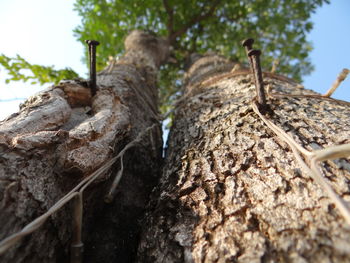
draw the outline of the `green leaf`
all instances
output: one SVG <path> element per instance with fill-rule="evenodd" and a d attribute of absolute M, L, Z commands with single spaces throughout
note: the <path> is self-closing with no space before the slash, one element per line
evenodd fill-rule
<path fill-rule="evenodd" d="M 52 83 L 57 84 L 60 80 L 65 79 L 73 79 L 78 77 L 78 74 L 72 70 L 68 68 L 59 70 L 55 70 L 53 66 L 43 66 L 29 63 L 25 59 L 18 55 L 15 57 L 11 58 L 1 54 L 0 57 L 0 64 L 7 72 L 10 77 L 4 81 L 8 84 L 11 81 L 22 81 L 26 82 L 32 79 L 31 84 L 41 83 L 39 84 Z"/>

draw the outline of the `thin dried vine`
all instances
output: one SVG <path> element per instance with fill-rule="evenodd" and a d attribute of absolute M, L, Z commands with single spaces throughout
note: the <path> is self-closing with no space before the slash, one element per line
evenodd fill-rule
<path fill-rule="evenodd" d="M 288 144 L 290 148 L 291 148 L 296 159 L 300 165 L 327 193 L 330 198 L 339 210 L 349 225 L 350 225 L 350 210 L 348 206 L 344 200 L 340 197 L 335 192 L 325 178 L 322 175 L 318 163 L 323 161 L 346 157 L 350 155 L 350 144 L 346 144 L 328 147 L 324 149 L 313 151 L 310 152 L 297 143 L 293 138 L 280 128 L 273 123 L 261 113 L 256 103 L 252 101 L 252 106 L 254 111 L 267 126 L 281 139 Z M 299 153 L 300 153 L 309 161 L 310 165 L 309 167 L 301 157 Z"/>
<path fill-rule="evenodd" d="M 77 248 L 82 251 L 83 244 L 81 238 L 83 204 L 82 199 L 84 190 L 99 177 L 107 172 L 119 157 L 122 163 L 122 158 L 127 150 L 136 145 L 140 142 L 143 136 L 158 125 L 154 124 L 137 135 L 136 139 L 127 144 L 119 153 L 118 155 L 108 160 L 105 164 L 85 178 L 68 193 L 58 201 L 45 213 L 28 224 L 20 231 L 11 235 L 0 242 L 0 255 L 4 254 L 6 251 L 26 236 L 39 229 L 46 221 L 49 217 L 59 210 L 66 204 L 74 198 L 77 198 L 74 207 L 73 240 L 71 246 L 71 253 L 75 254 L 77 252 Z M 117 186 L 123 171 L 123 167 L 118 173 L 112 185 L 108 195 L 109 198 L 113 198 L 109 194 L 113 194 L 115 189 Z M 76 256 L 81 259 L 81 254 Z"/>

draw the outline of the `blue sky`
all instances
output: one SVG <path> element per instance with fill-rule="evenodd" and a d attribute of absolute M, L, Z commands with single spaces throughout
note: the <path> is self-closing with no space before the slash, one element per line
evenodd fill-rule
<path fill-rule="evenodd" d="M 311 60 L 315 67 L 315 71 L 310 76 L 306 76 L 303 83 L 305 87 L 324 94 L 329 88 L 343 68 L 347 68 L 350 69 L 350 52 L 345 50 L 350 46 L 350 0 L 331 0 L 331 4 L 325 5 L 318 9 L 316 13 L 312 15 L 312 20 L 314 23 L 314 27 L 308 38 L 313 42 L 314 50 L 310 53 Z M 334 98 L 350 101 L 350 76 L 347 78 L 333 95 Z"/>
<path fill-rule="evenodd" d="M 73 1 L 61 0 L 0 0 L 0 32 L 1 36 L 0 47 L 0 53 L 10 56 L 20 55 L 31 63 L 46 65 L 53 65 L 58 69 L 66 67 L 71 67 L 83 77 L 87 76 L 88 69 L 81 61 L 83 54 L 83 46 L 75 40 L 72 30 L 80 23 L 80 19 L 73 10 Z M 317 10 L 312 16 L 314 27 L 308 38 L 313 42 L 314 49 L 310 55 L 312 62 L 315 66 L 315 70 L 311 75 L 304 78 L 304 86 L 321 93 L 327 91 L 339 73 L 344 68 L 350 68 L 350 52 L 345 49 L 350 46 L 350 0 L 333 0 L 330 5 L 325 5 Z M 19 82 L 4 83 L 5 77 L 4 72 L 0 70 L 0 120 L 18 110 L 18 105 L 25 98 L 48 86 L 34 86 Z M 336 91 L 333 97 L 350 101 L 350 76 Z"/>

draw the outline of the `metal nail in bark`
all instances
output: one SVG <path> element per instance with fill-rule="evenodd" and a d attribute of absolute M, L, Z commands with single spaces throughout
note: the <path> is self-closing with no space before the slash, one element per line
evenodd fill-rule
<path fill-rule="evenodd" d="M 242 46 L 245 47 L 246 53 L 248 57 L 249 58 L 249 62 L 251 69 L 254 75 L 254 70 L 252 62 L 252 58 L 249 56 L 248 56 L 248 52 L 253 49 L 253 47 L 254 39 L 250 38 L 246 39 L 242 41 Z"/>
<path fill-rule="evenodd" d="M 253 49 L 253 47 L 254 39 L 250 38 L 246 39 L 242 41 L 242 46 L 246 48 L 245 49 L 248 56 L 248 52 Z"/>
<path fill-rule="evenodd" d="M 96 93 L 96 47 L 100 44 L 98 41 L 94 40 L 86 40 L 85 42 L 88 44 L 89 48 L 89 54 L 90 72 L 90 77 L 89 86 L 91 90 L 92 95 L 94 96 Z"/>
<path fill-rule="evenodd" d="M 261 52 L 262 51 L 253 49 L 247 52 L 250 59 L 252 66 L 252 70 L 254 75 L 254 79 L 256 88 L 257 96 L 258 103 L 262 110 L 266 110 L 266 98 L 264 88 L 262 73 L 260 62 L 260 58 Z"/>

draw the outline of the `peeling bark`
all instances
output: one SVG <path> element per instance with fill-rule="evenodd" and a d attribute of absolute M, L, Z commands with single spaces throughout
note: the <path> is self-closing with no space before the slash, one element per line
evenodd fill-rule
<path fill-rule="evenodd" d="M 136 247 L 139 228 L 138 220 L 142 214 L 150 191 L 157 181 L 161 159 L 161 128 L 158 120 L 156 78 L 158 68 L 168 57 L 168 47 L 166 41 L 139 31 L 133 31 L 126 40 L 126 53 L 120 60 L 113 63 L 97 75 L 98 90 L 95 97 L 91 97 L 90 91 L 79 82 L 73 81 L 63 82 L 40 93 L 27 100 L 21 107 L 20 111 L 0 123 L 0 240 L 19 230 L 34 219 L 42 214 L 86 176 L 101 166 L 148 127 L 157 124 L 156 128 L 144 136 L 142 142 L 128 151 L 124 157 L 124 175 L 120 183 L 114 202 L 107 205 L 102 201 L 120 165 L 115 165 L 112 172 L 106 174 L 84 192 L 84 216 L 83 235 L 86 242 L 85 252 L 86 258 L 84 262 L 108 262 L 118 258 L 125 262 L 132 259 Z M 66 262 L 72 228 L 72 211 L 69 205 L 53 216 L 40 229 L 24 239 L 0 257 L 0 262 Z"/>
<path fill-rule="evenodd" d="M 251 100 L 256 95 L 252 77 L 245 69 L 229 71 L 235 66 L 217 56 L 209 56 L 197 60 L 188 72 L 185 90 L 176 110 L 174 122 L 169 138 L 166 162 L 160 184 L 153 193 L 153 197 L 144 224 L 150 226 L 143 231 L 138 253 L 138 262 L 350 262 L 350 228 L 326 194 L 299 166 L 287 144 L 275 135 L 252 110 Z M 350 108 L 348 104 L 315 97 L 270 97 L 268 101 L 273 113 L 270 117 L 274 123 L 290 134 L 306 149 L 311 150 L 350 142 Z M 322 172 L 337 193 L 349 203 L 350 158 L 345 158 L 322 163 Z M 266 72 L 263 81 L 275 92 L 291 94 L 305 94 L 316 95 L 315 92 L 301 88 L 292 80 Z"/>

